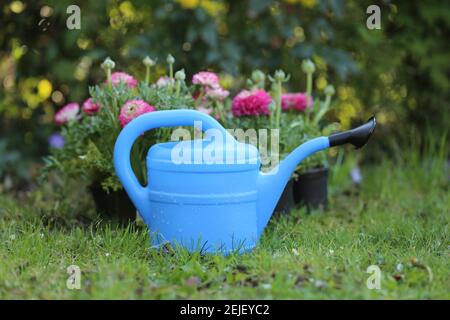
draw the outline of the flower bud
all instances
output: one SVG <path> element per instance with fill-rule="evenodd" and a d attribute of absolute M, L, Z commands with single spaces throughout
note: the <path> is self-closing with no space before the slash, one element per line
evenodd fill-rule
<path fill-rule="evenodd" d="M 251 76 L 251 80 L 256 83 L 260 83 L 265 81 L 265 74 L 260 70 L 256 70 L 254 71 L 253 71 Z"/>
<path fill-rule="evenodd" d="M 280 82 L 284 82 L 286 80 L 286 76 L 283 70 L 276 70 L 274 76 L 275 81 Z"/>
<path fill-rule="evenodd" d="M 145 66 L 147 67 L 151 67 L 155 65 L 155 61 L 148 56 L 147 56 L 142 60 L 144 61 L 142 61 Z"/>
<path fill-rule="evenodd" d="M 302 65 L 302 70 L 306 73 L 314 73 L 316 68 L 315 69 L 315 64 L 309 59 L 305 60 L 303 60 Z"/>
<path fill-rule="evenodd" d="M 325 95 L 328 96 L 333 96 L 335 93 L 335 88 L 331 85 L 327 85 L 324 90 Z"/>
<path fill-rule="evenodd" d="M 184 69 L 182 69 L 178 71 L 175 74 L 175 79 L 178 81 L 184 81 L 186 79 L 186 75 Z"/>
<path fill-rule="evenodd" d="M 115 68 L 115 62 L 109 57 L 107 57 L 101 65 L 101 68 L 106 70 L 110 70 Z"/>
<path fill-rule="evenodd" d="M 173 63 L 174 65 L 175 59 L 171 54 L 169 54 L 166 59 L 166 61 L 167 63 L 172 65 Z"/>

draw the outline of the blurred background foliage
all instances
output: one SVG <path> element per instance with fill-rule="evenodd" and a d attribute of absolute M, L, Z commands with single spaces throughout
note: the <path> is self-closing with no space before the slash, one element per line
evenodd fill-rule
<path fill-rule="evenodd" d="M 124 70 L 143 80 L 145 70 L 141 61 L 146 54 L 159 61 L 153 80 L 165 73 L 165 57 L 169 52 L 176 57 L 176 69 L 185 68 L 189 76 L 202 69 L 210 69 L 221 73 L 224 86 L 234 92 L 243 86 L 251 71 L 256 68 L 272 73 L 280 67 L 292 76 L 286 88 L 292 91 L 304 91 L 305 85 L 300 66 L 302 58 L 313 58 L 319 71 L 315 74 L 316 95 L 332 82 L 337 89 L 336 112 L 328 117 L 340 120 L 345 128 L 364 120 L 375 112 L 380 124 L 370 149 L 374 159 L 401 151 L 402 144 L 408 143 L 411 132 L 440 136 L 449 130 L 449 87 L 450 63 L 448 46 L 450 10 L 446 1 L 269 0 L 181 0 L 91 1 L 55 0 L 17 1 L 1 1 L 0 10 L 0 181 L 5 185 L 34 178 L 37 165 L 48 151 L 47 137 L 57 129 L 53 123 L 53 112 L 66 103 L 73 101 L 81 102 L 88 97 L 88 87 L 105 79 L 99 63 L 109 55 L 117 62 L 116 70 Z M 70 30 L 66 27 L 67 7 L 75 3 L 81 8 L 81 30 Z M 367 7 L 376 3 L 381 9 L 381 30 L 370 30 L 366 27 Z"/>

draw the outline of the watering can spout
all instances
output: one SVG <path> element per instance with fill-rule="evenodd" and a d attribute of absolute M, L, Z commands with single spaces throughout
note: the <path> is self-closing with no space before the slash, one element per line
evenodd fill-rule
<path fill-rule="evenodd" d="M 328 137 L 319 137 L 308 141 L 299 146 L 291 153 L 276 167 L 272 171 L 265 173 L 260 171 L 257 182 L 258 192 L 257 208 L 258 218 L 257 227 L 258 237 L 261 235 L 264 229 L 273 213 L 279 199 L 292 174 L 300 162 L 307 157 L 319 151 L 332 147 L 349 143 L 353 145 L 358 149 L 362 147 L 366 144 L 373 132 L 376 125 L 376 121 L 375 117 L 371 117 L 365 124 L 351 130 L 333 134 Z"/>
<path fill-rule="evenodd" d="M 376 124 L 376 119 L 373 115 L 366 123 L 360 126 L 348 131 L 337 133 L 330 135 L 329 139 L 330 143 L 330 147 L 335 146 L 341 145 L 346 143 L 350 143 L 357 149 L 361 148 L 367 143 L 375 128 Z"/>

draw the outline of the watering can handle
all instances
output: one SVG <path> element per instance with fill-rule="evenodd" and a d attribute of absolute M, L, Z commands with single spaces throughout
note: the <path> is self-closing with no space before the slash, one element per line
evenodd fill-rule
<path fill-rule="evenodd" d="M 121 182 L 136 208 L 141 208 L 140 204 L 145 201 L 146 195 L 146 188 L 140 184 L 132 169 L 130 159 L 130 154 L 132 146 L 135 140 L 146 131 L 157 128 L 162 127 L 193 126 L 195 121 L 200 121 L 203 132 L 209 129 L 217 129 L 226 136 L 232 137 L 230 133 L 218 122 L 213 118 L 201 112 L 187 109 L 179 109 L 177 110 L 158 111 L 144 114 L 133 120 L 124 127 L 117 138 L 114 149 L 114 164 L 116 172 Z"/>

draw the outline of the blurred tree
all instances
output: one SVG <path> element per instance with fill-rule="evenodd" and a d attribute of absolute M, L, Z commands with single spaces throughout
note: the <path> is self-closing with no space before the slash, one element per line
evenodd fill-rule
<path fill-rule="evenodd" d="M 410 134 L 414 131 L 422 132 L 425 137 L 425 130 L 436 137 L 448 132 L 450 122 L 449 101 L 449 80 L 450 72 L 449 45 L 447 39 L 450 35 L 450 7 L 447 2 L 437 1 L 418 2 L 412 1 L 350 1 L 346 4 L 345 19 L 338 21 L 335 26 L 344 51 L 350 52 L 357 65 L 357 71 L 347 78 L 346 82 L 360 102 L 354 105 L 361 106 L 367 116 L 371 113 L 376 113 L 381 125 L 381 136 L 385 139 L 379 139 L 378 145 L 382 150 L 401 151 L 401 144 L 406 142 Z M 369 30 L 364 23 L 356 23 L 356 21 L 365 21 L 365 7 L 375 3 L 381 7 L 382 30 Z M 347 91 L 340 89 L 340 96 L 343 103 L 349 99 Z M 403 136 L 407 139 L 398 139 Z"/>

